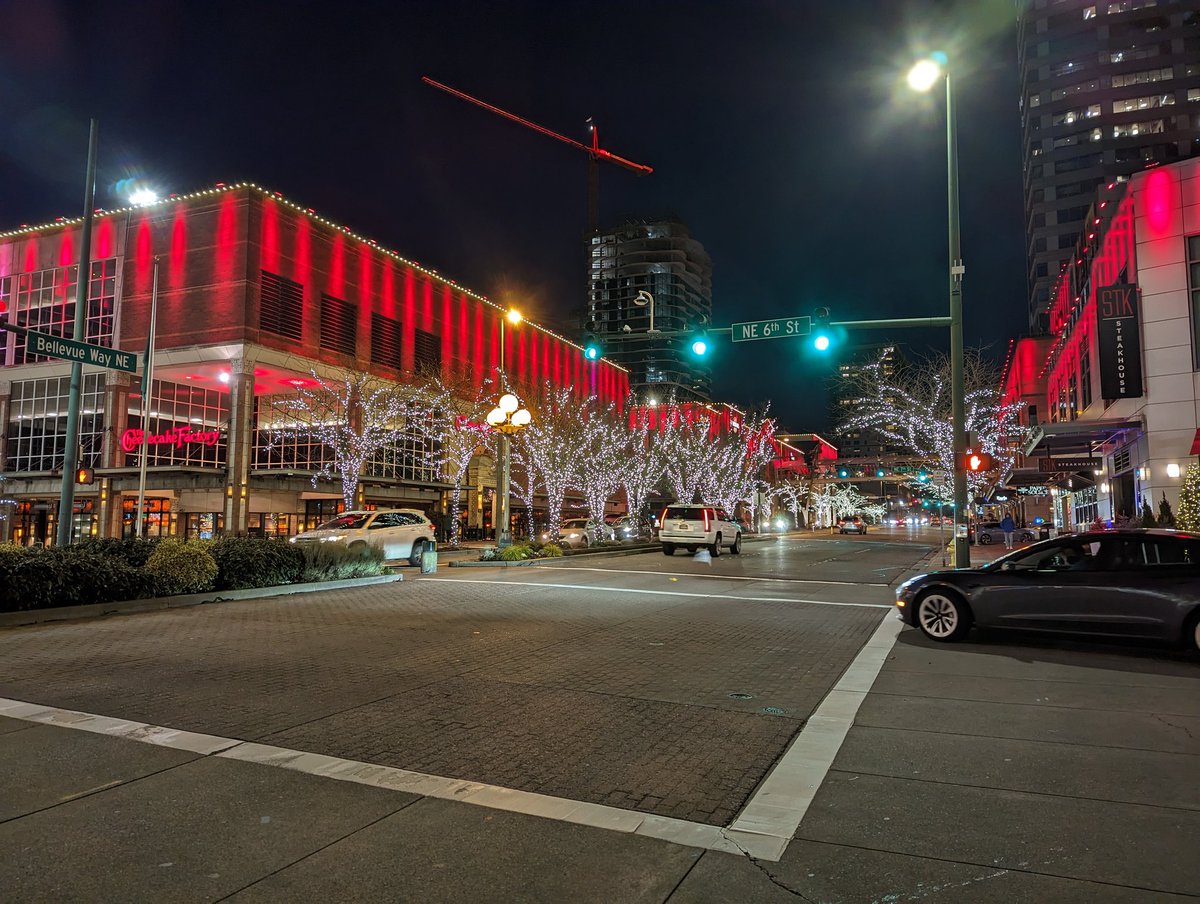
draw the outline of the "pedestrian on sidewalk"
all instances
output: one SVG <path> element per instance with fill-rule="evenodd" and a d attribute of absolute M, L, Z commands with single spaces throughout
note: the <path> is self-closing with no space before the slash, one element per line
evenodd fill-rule
<path fill-rule="evenodd" d="M 1015 523 L 1011 515 L 1006 513 L 1000 525 L 1000 529 L 1004 533 L 1005 547 L 1010 550 L 1014 548 L 1014 542 Z"/>

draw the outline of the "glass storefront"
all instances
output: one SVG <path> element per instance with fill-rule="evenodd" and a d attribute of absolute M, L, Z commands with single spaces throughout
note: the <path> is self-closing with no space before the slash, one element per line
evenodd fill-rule
<path fill-rule="evenodd" d="M 143 537 L 164 537 L 177 535 L 177 513 L 173 511 L 170 498 L 145 497 L 143 509 Z M 131 538 L 136 536 L 136 497 L 127 497 L 122 498 L 122 537 Z"/>

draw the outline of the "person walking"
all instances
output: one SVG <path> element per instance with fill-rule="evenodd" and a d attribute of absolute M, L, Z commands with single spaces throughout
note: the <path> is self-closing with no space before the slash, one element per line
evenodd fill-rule
<path fill-rule="evenodd" d="M 1010 513 L 1006 513 L 1000 524 L 1000 530 L 1004 533 L 1005 547 L 1010 550 L 1014 548 L 1014 542 L 1015 523 Z"/>

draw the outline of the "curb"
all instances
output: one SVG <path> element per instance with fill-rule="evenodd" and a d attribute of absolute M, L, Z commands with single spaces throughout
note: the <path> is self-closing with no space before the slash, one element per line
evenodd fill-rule
<path fill-rule="evenodd" d="M 498 560 L 487 561 L 459 560 L 446 563 L 446 567 L 527 567 L 542 564 L 559 564 L 576 558 L 609 556 L 614 557 L 632 555 L 661 550 L 661 543 L 652 543 L 626 547 L 597 549 L 570 553 L 562 556 L 506 562 Z M 779 535 L 757 535 L 748 537 L 743 535 L 743 543 L 767 542 Z"/>
<path fill-rule="evenodd" d="M 136 600 L 0 613 L 0 628 L 30 625 L 57 621 L 166 610 L 220 602 L 274 597 L 325 590 L 340 589 L 403 581 L 403 574 L 391 574 L 382 576 L 236 590 L 228 590 Z"/>

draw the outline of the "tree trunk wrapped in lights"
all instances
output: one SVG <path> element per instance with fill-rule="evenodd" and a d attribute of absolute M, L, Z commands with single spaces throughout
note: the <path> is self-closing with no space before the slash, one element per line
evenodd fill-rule
<path fill-rule="evenodd" d="M 448 515 L 449 526 L 448 543 L 456 548 L 461 542 L 461 525 L 460 520 L 462 489 L 468 475 L 471 461 L 478 455 L 490 452 L 495 433 L 483 421 L 487 397 L 496 385 L 488 381 L 479 387 L 469 381 L 433 376 L 428 383 L 429 409 L 425 424 L 428 437 L 427 452 L 431 464 L 439 476 L 451 485 Z"/>
<path fill-rule="evenodd" d="M 626 497 L 629 515 L 638 516 L 642 514 L 650 496 L 662 485 L 666 469 L 666 462 L 663 435 L 643 419 L 627 433 L 621 455 L 620 481 Z M 635 410 L 636 403 L 631 399 L 625 410 Z"/>
<path fill-rule="evenodd" d="M 547 385 L 542 402 L 535 407 L 531 423 L 514 437 L 514 445 L 518 445 L 525 460 L 532 463 L 546 493 L 549 528 L 552 533 L 557 530 L 562 520 L 562 510 L 567 490 L 578 485 L 580 426 L 579 412 L 581 407 L 571 388 L 556 390 Z"/>
<path fill-rule="evenodd" d="M 577 407 L 578 429 L 578 458 L 577 471 L 578 489 L 582 492 L 591 520 L 604 524 L 607 502 L 621 485 L 623 469 L 628 465 L 625 454 L 629 432 L 625 425 L 617 420 L 614 405 L 605 405 L 593 396 Z"/>

